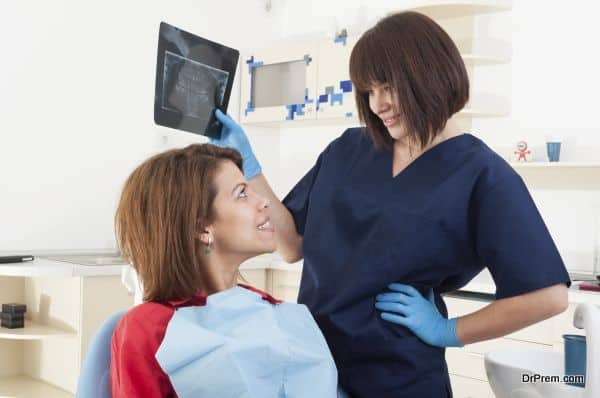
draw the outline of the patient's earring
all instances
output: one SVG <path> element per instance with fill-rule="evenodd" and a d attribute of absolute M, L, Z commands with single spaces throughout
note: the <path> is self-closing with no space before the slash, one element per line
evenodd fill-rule
<path fill-rule="evenodd" d="M 211 251 L 211 248 L 212 240 L 211 236 L 208 236 L 208 242 L 205 248 L 205 253 L 206 255 L 210 255 Z"/>

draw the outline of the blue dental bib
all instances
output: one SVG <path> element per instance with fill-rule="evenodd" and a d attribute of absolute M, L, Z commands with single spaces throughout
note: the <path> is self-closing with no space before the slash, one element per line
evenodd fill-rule
<path fill-rule="evenodd" d="M 235 287 L 209 296 L 205 306 L 191 306 L 177 309 L 168 325 L 164 339 L 156 354 L 156 358 L 164 372 L 168 375 L 179 398 L 194 397 L 246 398 L 293 397 L 337 397 L 337 371 L 325 339 L 305 306 L 291 303 L 271 304 L 256 293 L 242 287 Z"/>

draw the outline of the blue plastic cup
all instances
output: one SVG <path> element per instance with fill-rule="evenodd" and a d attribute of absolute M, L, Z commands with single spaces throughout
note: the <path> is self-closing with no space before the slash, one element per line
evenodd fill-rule
<path fill-rule="evenodd" d="M 585 387 L 586 365 L 586 337 L 581 335 L 563 335 L 564 342 L 565 362 L 565 375 L 571 375 L 584 376 L 584 383 L 574 382 L 568 382 L 565 384 L 581 387 Z"/>
<path fill-rule="evenodd" d="M 560 154 L 561 142 L 546 142 L 548 159 L 551 162 L 558 162 L 560 157 Z"/>

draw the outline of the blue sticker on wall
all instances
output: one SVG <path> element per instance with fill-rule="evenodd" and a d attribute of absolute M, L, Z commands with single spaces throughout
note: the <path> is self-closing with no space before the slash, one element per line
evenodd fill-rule
<path fill-rule="evenodd" d="M 332 94 L 330 97 L 330 104 L 332 107 L 335 103 L 339 103 L 339 105 L 343 105 L 343 93 L 335 93 L 337 94 Z"/>
<path fill-rule="evenodd" d="M 352 84 L 351 80 L 342 80 L 344 81 L 340 81 L 340 88 L 342 91 L 343 92 L 352 92 Z"/>
<path fill-rule="evenodd" d="M 253 77 L 254 77 L 253 73 L 253 69 L 259 66 L 263 65 L 263 61 L 255 61 L 254 56 L 252 56 L 245 62 L 248 64 L 250 77 L 250 92 L 252 95 L 253 89 Z M 254 112 L 255 109 L 252 105 L 251 100 L 249 100 L 246 107 L 244 111 L 245 116 L 247 116 L 249 112 Z"/>
<path fill-rule="evenodd" d="M 296 115 L 301 116 L 305 115 L 305 110 L 306 104 L 310 104 L 315 102 L 315 99 L 309 98 L 308 93 L 308 88 L 305 88 L 305 103 L 301 104 L 286 105 L 287 113 L 286 120 L 294 120 Z M 317 103 L 317 110 L 318 108 L 318 101 Z"/>
<path fill-rule="evenodd" d="M 337 37 L 334 39 L 334 43 L 340 43 L 344 45 L 345 46 L 347 41 L 347 37 Z"/>
<path fill-rule="evenodd" d="M 317 110 L 320 108 L 319 104 L 329 102 L 330 106 L 333 106 L 337 104 L 343 105 L 343 100 L 345 92 L 346 93 L 352 92 L 352 84 L 350 80 L 344 80 L 339 82 L 340 92 L 336 93 L 336 90 L 334 86 L 328 86 L 324 87 L 325 93 L 318 95 Z"/>

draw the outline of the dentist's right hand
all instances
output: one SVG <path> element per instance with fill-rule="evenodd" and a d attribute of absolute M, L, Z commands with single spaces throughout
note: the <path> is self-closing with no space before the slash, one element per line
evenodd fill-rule
<path fill-rule="evenodd" d="M 251 146 L 247 137 L 241 126 L 234 121 L 230 116 L 217 109 L 215 112 L 215 116 L 223 125 L 220 139 L 216 139 L 210 138 L 210 143 L 220 147 L 229 147 L 239 151 L 243 159 L 243 163 L 244 177 L 248 180 L 261 173 L 261 167 L 252 150 Z"/>

